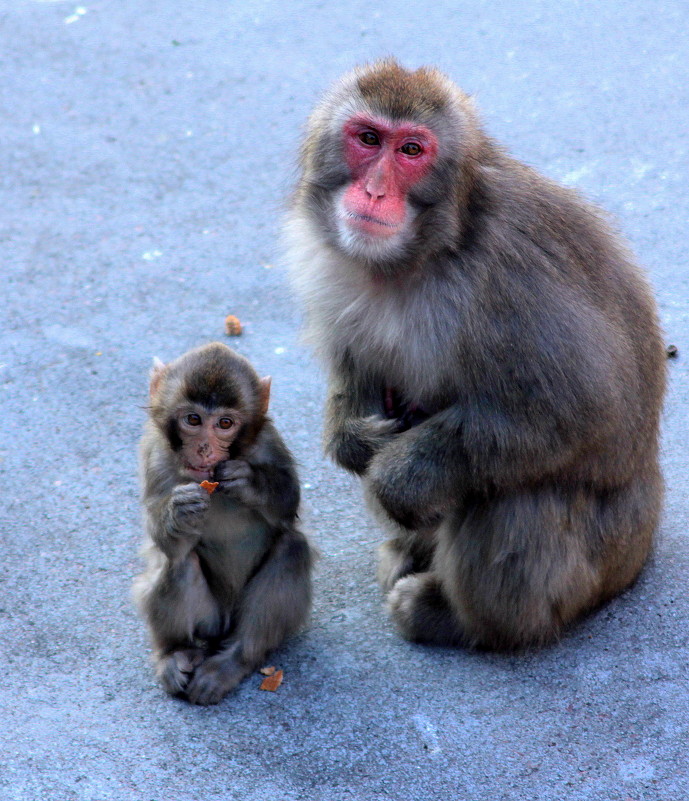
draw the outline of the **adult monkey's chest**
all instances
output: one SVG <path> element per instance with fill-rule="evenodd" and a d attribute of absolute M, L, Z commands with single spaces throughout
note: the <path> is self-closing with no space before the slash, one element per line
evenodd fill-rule
<path fill-rule="evenodd" d="M 386 390 L 391 389 L 393 394 L 430 407 L 443 405 L 457 378 L 457 352 L 460 335 L 460 312 L 448 298 L 435 291 L 431 302 L 422 295 L 409 292 L 364 291 L 352 298 L 343 308 L 338 319 L 334 340 L 339 359 L 350 355 L 355 368 L 377 378 Z M 388 406 L 396 400 L 388 394 Z"/>

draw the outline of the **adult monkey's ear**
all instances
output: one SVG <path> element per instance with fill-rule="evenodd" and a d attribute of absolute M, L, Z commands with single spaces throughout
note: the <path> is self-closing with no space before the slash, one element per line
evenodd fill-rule
<path fill-rule="evenodd" d="M 259 380 L 259 412 L 261 416 L 265 416 L 268 410 L 270 397 L 271 381 L 271 376 L 267 376 Z"/>

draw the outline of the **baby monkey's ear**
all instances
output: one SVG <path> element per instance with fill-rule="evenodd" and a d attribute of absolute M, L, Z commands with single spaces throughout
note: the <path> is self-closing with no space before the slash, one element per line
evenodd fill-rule
<path fill-rule="evenodd" d="M 151 399 L 156 395 L 158 388 L 166 370 L 166 366 L 158 357 L 154 357 L 149 376 L 150 377 L 149 394 Z"/>
<path fill-rule="evenodd" d="M 267 414 L 269 404 L 271 383 L 271 376 L 267 376 L 259 380 L 259 410 L 261 415 L 264 416 Z"/>

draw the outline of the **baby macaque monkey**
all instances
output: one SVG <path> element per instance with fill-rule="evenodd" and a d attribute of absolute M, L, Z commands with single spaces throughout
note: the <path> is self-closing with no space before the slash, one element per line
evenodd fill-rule
<path fill-rule="evenodd" d="M 263 661 L 267 654 L 304 623 L 310 609 L 312 552 L 304 535 L 296 528 L 299 488 L 294 460 L 267 415 L 270 378 L 260 379 L 248 361 L 221 343 L 212 343 L 189 352 L 167 365 L 157 362 L 151 374 L 149 418 L 139 449 L 145 516 L 147 569 L 134 581 L 134 597 L 150 628 L 156 674 L 167 692 L 201 705 L 216 704 Z"/>

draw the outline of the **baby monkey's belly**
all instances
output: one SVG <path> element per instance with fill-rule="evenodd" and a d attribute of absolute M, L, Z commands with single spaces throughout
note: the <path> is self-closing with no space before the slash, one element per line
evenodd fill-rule
<path fill-rule="evenodd" d="M 200 567 L 211 594 L 222 613 L 229 614 L 237 604 L 242 590 L 260 565 L 272 543 L 274 530 L 262 516 L 247 507 L 225 498 L 213 498 L 207 525 L 195 551 L 199 558 Z"/>

